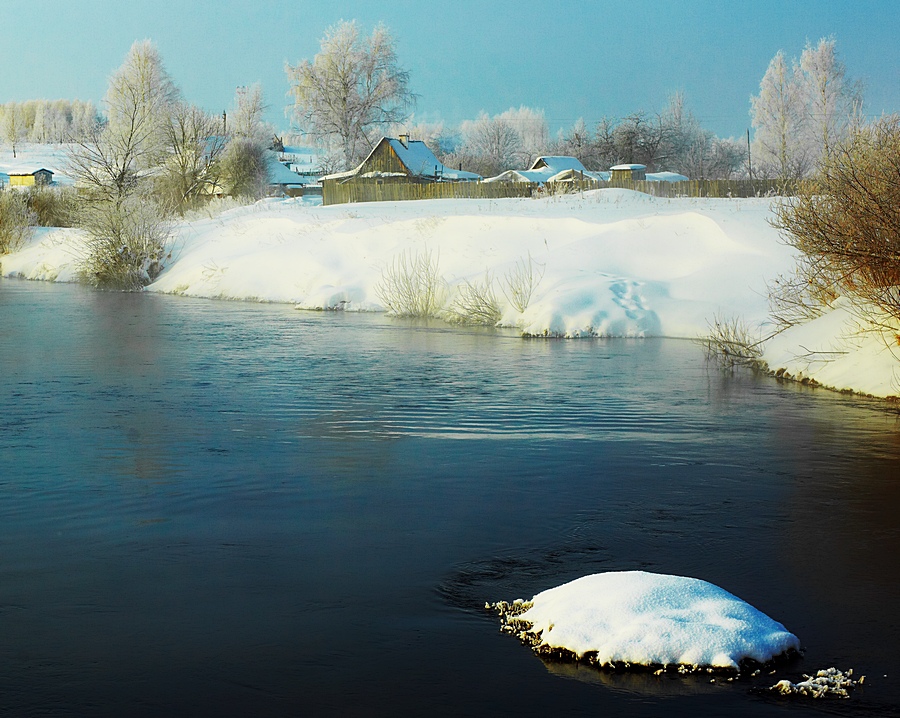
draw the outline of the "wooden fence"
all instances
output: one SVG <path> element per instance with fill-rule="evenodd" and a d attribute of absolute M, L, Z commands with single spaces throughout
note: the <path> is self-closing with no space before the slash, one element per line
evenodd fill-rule
<path fill-rule="evenodd" d="M 368 182 L 349 182 L 341 184 L 325 180 L 323 184 L 323 204 L 327 205 L 354 202 L 391 201 L 454 198 L 481 199 L 494 199 L 518 197 L 531 197 L 536 186 L 530 183 L 482 182 L 445 182 L 416 184 L 399 182 L 380 184 Z"/>
<path fill-rule="evenodd" d="M 536 184 L 521 182 L 449 182 L 416 184 L 396 183 L 349 182 L 342 184 L 331 181 L 323 182 L 323 205 L 357 202 L 392 201 L 451 198 L 492 199 L 554 195 L 614 187 L 633 190 L 662 198 L 697 197 L 727 198 L 777 196 L 788 196 L 796 192 L 799 183 L 780 180 L 694 180 L 678 182 L 636 181 L 621 180 L 613 182 L 576 181 L 557 183 L 540 187 Z"/>
<path fill-rule="evenodd" d="M 594 186 L 630 189 L 658 197 L 668 198 L 685 197 L 738 198 L 776 196 L 790 196 L 797 192 L 798 182 L 772 179 L 766 180 L 742 180 L 692 180 L 676 182 L 652 181 L 619 181 L 603 183 Z"/>

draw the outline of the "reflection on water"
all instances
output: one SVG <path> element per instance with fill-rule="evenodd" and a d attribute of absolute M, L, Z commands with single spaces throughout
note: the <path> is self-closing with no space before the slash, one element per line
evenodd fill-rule
<path fill-rule="evenodd" d="M 527 596 L 589 572 L 640 569 L 702 577 L 747 600 L 801 636 L 807 655 L 783 677 L 834 665 L 870 675 L 865 691 L 828 711 L 891 715 L 900 703 L 898 529 L 900 447 L 897 414 L 887 405 L 705 368 L 700 348 L 679 340 L 527 341 L 503 332 L 476 332 L 369 316 L 298 312 L 289 307 L 88 291 L 83 288 L 0 280 L 0 377 L 0 713 L 66 715 L 333 715 L 596 715 L 782 714 L 784 706 L 740 687 L 665 676 L 587 673 L 574 665 L 545 665 L 499 629 L 483 602 Z M 818 714 L 819 707 L 790 704 L 792 713 Z"/>

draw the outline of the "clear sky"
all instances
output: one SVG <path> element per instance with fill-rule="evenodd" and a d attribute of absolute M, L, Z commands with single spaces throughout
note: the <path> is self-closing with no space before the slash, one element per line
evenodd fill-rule
<path fill-rule="evenodd" d="M 283 110 L 288 103 L 284 63 L 314 57 L 325 29 L 342 19 L 358 19 L 366 32 L 381 20 L 395 33 L 400 63 L 410 72 L 412 89 L 418 95 L 417 118 L 455 123 L 486 111 L 492 115 L 520 105 L 543 109 L 553 131 L 582 117 L 590 124 L 605 116 L 620 117 L 636 110 L 661 111 L 671 91 L 683 90 L 689 107 L 707 128 L 722 136 L 742 136 L 749 124 L 749 96 L 755 92 L 770 60 L 780 48 L 789 57 L 799 57 L 806 42 L 833 34 L 849 75 L 866 81 L 867 114 L 900 111 L 900 3 L 896 0 L 487 0 L 215 0 L 0 0 L 0 102 L 61 98 L 91 100 L 100 104 L 109 74 L 120 65 L 134 40 L 149 38 L 156 42 L 169 72 L 189 100 L 216 113 L 230 105 L 236 86 L 261 83 L 271 120 L 281 130 L 289 126 Z"/>

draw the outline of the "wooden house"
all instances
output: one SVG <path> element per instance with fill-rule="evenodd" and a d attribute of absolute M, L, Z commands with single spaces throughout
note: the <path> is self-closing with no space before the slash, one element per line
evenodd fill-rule
<path fill-rule="evenodd" d="M 321 178 L 323 191 L 327 192 L 329 184 L 344 184 L 349 182 L 378 184 L 397 183 L 413 183 L 456 182 L 479 181 L 482 177 L 477 174 L 445 167 L 421 140 L 410 140 L 408 135 L 402 135 L 398 138 L 383 137 L 358 167 L 350 171 L 327 175 Z"/>
<path fill-rule="evenodd" d="M 641 181 L 646 179 L 646 166 L 641 164 L 620 164 L 610 168 L 610 181 Z"/>
<path fill-rule="evenodd" d="M 19 168 L 8 172 L 10 186 L 46 186 L 51 184 L 53 180 L 53 171 L 43 168 Z"/>

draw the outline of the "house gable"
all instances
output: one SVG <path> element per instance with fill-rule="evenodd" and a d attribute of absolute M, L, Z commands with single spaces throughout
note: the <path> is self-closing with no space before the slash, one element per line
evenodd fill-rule
<path fill-rule="evenodd" d="M 577 158 L 570 156 L 542 156 L 537 158 L 529 170 L 536 170 L 549 169 L 552 175 L 565 170 L 585 171 L 585 167 Z"/>

